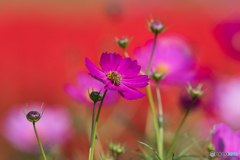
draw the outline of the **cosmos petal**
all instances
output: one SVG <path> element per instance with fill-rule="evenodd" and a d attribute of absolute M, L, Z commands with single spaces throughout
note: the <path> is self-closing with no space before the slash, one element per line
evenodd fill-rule
<path fill-rule="evenodd" d="M 101 68 L 102 68 L 104 72 L 108 73 L 110 71 L 109 68 L 109 54 L 106 53 L 108 52 L 104 53 L 101 55 L 100 62 Z"/>
<path fill-rule="evenodd" d="M 82 93 L 79 92 L 81 91 L 74 86 L 74 85 L 68 83 L 64 85 L 64 89 L 67 94 L 72 98 L 76 100 L 80 101 L 84 100 L 80 97 L 82 97 Z"/>
<path fill-rule="evenodd" d="M 149 79 L 147 75 L 140 75 L 133 78 L 129 79 L 122 79 L 122 83 L 132 88 L 143 88 L 147 86 L 149 81 L 150 81 L 150 77 Z"/>
<path fill-rule="evenodd" d="M 127 89 L 127 92 L 123 92 L 119 91 L 120 95 L 124 98 L 128 100 L 135 100 L 141 98 L 142 98 L 146 95 L 141 92 L 135 89 L 127 87 L 128 86 L 122 85 L 125 86 L 124 89 Z"/>
<path fill-rule="evenodd" d="M 118 86 L 111 83 L 113 82 L 110 81 L 110 79 L 104 88 L 105 89 L 111 90 L 118 91 L 126 92 L 127 90 L 127 88 L 123 85 L 122 84 Z"/>
<path fill-rule="evenodd" d="M 106 76 L 106 74 L 98 68 L 87 58 L 85 58 L 86 67 L 87 67 L 91 74 L 92 75 L 97 77 L 101 79 L 101 78 L 105 78 Z"/>
<path fill-rule="evenodd" d="M 138 65 L 136 65 L 132 67 L 123 73 L 122 77 L 125 78 L 129 78 L 136 77 L 139 73 L 141 69 L 142 68 Z"/>
<path fill-rule="evenodd" d="M 131 68 L 132 62 L 130 58 L 126 58 L 122 60 L 118 67 L 116 71 L 120 74 L 122 75 L 125 71 L 129 69 L 130 66 Z"/>

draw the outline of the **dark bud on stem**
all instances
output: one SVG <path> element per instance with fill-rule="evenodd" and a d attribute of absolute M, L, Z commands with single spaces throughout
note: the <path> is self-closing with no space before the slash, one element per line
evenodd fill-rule
<path fill-rule="evenodd" d="M 31 122 L 38 122 L 36 121 L 40 120 L 41 116 L 39 112 L 35 111 L 32 111 L 28 112 L 27 116 L 26 114 L 27 119 Z"/>
<path fill-rule="evenodd" d="M 91 94 L 89 94 L 91 100 L 93 100 L 95 102 L 101 101 L 103 97 L 103 96 L 100 92 L 94 91 L 92 91 Z"/>

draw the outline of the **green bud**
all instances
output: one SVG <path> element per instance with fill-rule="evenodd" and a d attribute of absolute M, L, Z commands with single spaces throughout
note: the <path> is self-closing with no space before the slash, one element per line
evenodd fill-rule
<path fill-rule="evenodd" d="M 165 74 L 161 72 L 156 72 L 151 75 L 152 79 L 153 79 L 158 82 L 158 81 L 162 80 L 165 76 Z"/>
<path fill-rule="evenodd" d="M 193 98 L 197 98 L 203 95 L 207 90 L 202 91 L 201 88 L 203 84 L 200 83 L 198 86 L 193 88 L 188 82 L 188 86 L 187 90 L 191 97 Z"/>
<path fill-rule="evenodd" d="M 131 37 L 130 40 L 126 37 L 123 37 L 119 39 L 117 38 L 115 38 L 117 43 L 121 48 L 125 49 L 129 44 L 131 40 Z"/>

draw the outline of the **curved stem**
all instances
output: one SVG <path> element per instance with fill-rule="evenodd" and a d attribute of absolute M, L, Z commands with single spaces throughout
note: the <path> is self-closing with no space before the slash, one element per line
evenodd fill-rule
<path fill-rule="evenodd" d="M 41 150 L 44 160 L 48 160 L 47 159 L 42 146 L 39 138 L 37 132 L 35 124 L 35 122 L 33 122 L 33 125 L 36 136 L 37 140 Z"/>
<path fill-rule="evenodd" d="M 159 82 L 156 82 L 156 92 L 158 104 L 159 114 L 159 134 L 160 146 L 160 150 L 159 154 L 161 159 L 163 159 L 163 142 L 164 144 L 163 137 L 163 113 L 162 104 L 160 90 L 159 86 Z"/>
<path fill-rule="evenodd" d="M 172 144 L 170 146 L 166 155 L 166 158 L 168 158 L 170 154 L 171 153 L 175 143 L 178 135 L 182 127 L 185 122 L 187 117 L 188 117 L 189 114 L 191 109 L 192 109 L 193 105 L 195 102 L 196 98 L 193 98 L 190 106 L 186 112 L 184 117 L 180 124 L 180 125 L 174 137 Z"/>
<path fill-rule="evenodd" d="M 94 147 L 95 143 L 96 131 L 99 118 L 102 105 L 104 99 L 107 92 L 107 91 L 106 89 L 103 95 L 103 98 L 99 106 L 99 109 L 98 110 L 96 119 L 94 127 L 93 138 L 92 145 L 91 156 L 90 160 L 93 160 Z"/>
<path fill-rule="evenodd" d="M 159 34 L 155 34 L 153 47 L 150 59 L 146 72 L 147 75 L 149 75 L 150 68 L 151 66 L 154 53 L 156 45 L 157 39 L 157 35 Z"/>
<path fill-rule="evenodd" d="M 126 58 L 129 58 L 129 56 L 125 48 L 123 48 L 123 51 Z"/>
<path fill-rule="evenodd" d="M 94 102 L 93 108 L 92 121 L 91 135 L 90 147 L 89 154 L 89 160 L 90 160 L 91 156 L 92 145 L 93 139 L 93 134 L 94 126 L 95 114 L 95 110 L 96 102 Z"/>

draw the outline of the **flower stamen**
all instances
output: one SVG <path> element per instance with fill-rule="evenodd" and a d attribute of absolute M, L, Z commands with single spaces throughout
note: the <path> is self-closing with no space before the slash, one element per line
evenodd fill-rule
<path fill-rule="evenodd" d="M 108 72 L 107 76 L 111 81 L 113 84 L 120 85 L 121 83 L 121 78 L 122 80 L 120 73 L 119 75 L 116 71 L 112 72 L 110 72 L 112 71 Z"/>

